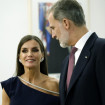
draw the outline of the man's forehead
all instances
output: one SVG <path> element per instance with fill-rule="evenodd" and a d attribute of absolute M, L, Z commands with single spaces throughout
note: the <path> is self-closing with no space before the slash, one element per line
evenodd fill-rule
<path fill-rule="evenodd" d="M 54 17 L 52 11 L 51 13 L 49 13 L 48 18 L 49 22 L 51 20 L 54 20 Z"/>

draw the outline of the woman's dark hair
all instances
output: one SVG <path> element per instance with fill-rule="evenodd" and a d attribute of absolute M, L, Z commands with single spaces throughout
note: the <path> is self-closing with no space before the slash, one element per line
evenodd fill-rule
<path fill-rule="evenodd" d="M 44 55 L 44 59 L 40 64 L 40 72 L 46 75 L 48 75 L 48 68 L 47 64 L 46 51 L 42 42 L 37 36 L 31 35 L 27 35 L 23 37 L 20 41 L 18 45 L 17 53 L 16 66 L 16 76 L 20 76 L 20 75 L 24 74 L 24 67 L 19 61 L 19 57 L 21 48 L 24 43 L 30 40 L 34 40 L 37 41 L 40 47 L 41 51 Z"/>

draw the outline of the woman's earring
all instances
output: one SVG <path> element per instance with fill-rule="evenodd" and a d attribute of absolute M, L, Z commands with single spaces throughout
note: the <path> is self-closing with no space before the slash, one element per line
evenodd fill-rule
<path fill-rule="evenodd" d="M 40 62 L 41 62 L 45 59 L 43 58 L 45 57 L 41 58 Z"/>
<path fill-rule="evenodd" d="M 19 59 L 20 64 L 21 62 L 21 60 Z"/>

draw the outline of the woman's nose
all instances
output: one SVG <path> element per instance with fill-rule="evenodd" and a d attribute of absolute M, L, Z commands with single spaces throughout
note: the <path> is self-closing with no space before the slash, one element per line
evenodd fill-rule
<path fill-rule="evenodd" d="M 33 54 L 30 50 L 28 53 L 28 56 L 32 56 Z"/>

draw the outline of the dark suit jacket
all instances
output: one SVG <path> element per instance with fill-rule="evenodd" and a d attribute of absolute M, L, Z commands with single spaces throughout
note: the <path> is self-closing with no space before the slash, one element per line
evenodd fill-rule
<path fill-rule="evenodd" d="M 61 105 L 105 105 L 105 39 L 97 38 L 99 37 L 95 34 L 97 33 L 93 33 L 87 41 L 80 55 L 76 65 L 73 71 L 73 72 L 70 83 L 69 88 L 67 93 L 66 88 L 66 78 L 68 66 L 69 56 L 67 56 L 64 62 L 63 62 L 61 75 L 60 80 L 60 99 Z"/>

